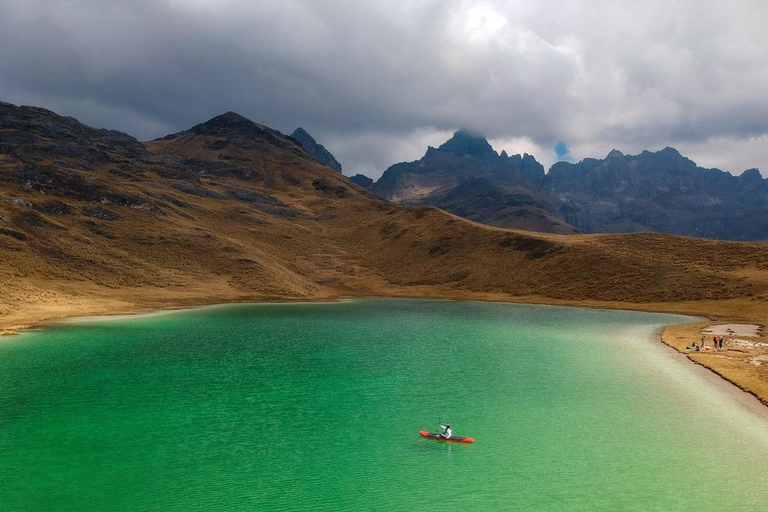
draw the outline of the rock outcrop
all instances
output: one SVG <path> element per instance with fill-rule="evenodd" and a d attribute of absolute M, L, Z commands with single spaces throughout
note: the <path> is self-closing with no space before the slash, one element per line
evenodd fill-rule
<path fill-rule="evenodd" d="M 357 174 L 349 178 L 352 182 L 366 189 L 371 189 L 374 183 L 374 180 L 362 174 Z"/>
<path fill-rule="evenodd" d="M 317 143 L 314 138 L 309 135 L 303 128 L 298 127 L 291 135 L 309 154 L 325 165 L 339 172 L 342 172 L 342 166 L 328 150 L 322 145 Z"/>
<path fill-rule="evenodd" d="M 498 155 L 485 138 L 464 130 L 459 130 L 446 142 L 438 148 L 429 147 L 421 160 L 392 165 L 371 188 L 373 192 L 390 201 L 407 204 L 429 204 L 474 221 L 502 227 L 567 234 L 576 233 L 575 229 L 558 219 L 548 208 L 548 201 L 538 192 L 545 178 L 544 167 L 529 154 L 508 156 L 505 151 Z"/>

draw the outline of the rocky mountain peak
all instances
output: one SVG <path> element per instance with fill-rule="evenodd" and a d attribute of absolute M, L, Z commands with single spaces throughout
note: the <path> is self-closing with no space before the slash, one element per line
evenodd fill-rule
<path fill-rule="evenodd" d="M 455 132 L 452 138 L 447 141 L 438 148 L 438 151 L 454 154 L 458 156 L 471 156 L 479 158 L 497 157 L 497 154 L 485 137 L 470 132 L 462 129 Z"/>
<path fill-rule="evenodd" d="M 316 146 L 317 144 L 316 140 L 305 130 L 301 127 L 297 127 L 291 135 L 291 136 L 301 142 L 306 141 L 309 145 Z"/>
<path fill-rule="evenodd" d="M 174 140 L 183 145 L 192 144 L 209 150 L 218 151 L 235 148 L 253 150 L 257 148 L 269 146 L 288 149 L 297 154 L 306 155 L 297 142 L 278 131 L 252 121 L 241 115 L 230 111 L 194 126 L 190 129 L 171 134 L 151 142 L 168 141 Z"/>
<path fill-rule="evenodd" d="M 301 146 L 306 152 L 325 165 L 339 172 L 342 172 L 342 166 L 335 158 L 322 144 L 318 144 L 314 138 L 302 128 L 298 127 L 291 135 Z"/>
<path fill-rule="evenodd" d="M 374 182 L 372 179 L 362 174 L 357 174 L 349 178 L 352 182 L 366 189 L 370 189 L 373 186 Z"/>
<path fill-rule="evenodd" d="M 753 168 L 744 171 L 739 177 L 742 181 L 752 183 L 758 183 L 763 181 L 763 178 L 760 172 L 757 168 Z"/>
<path fill-rule="evenodd" d="M 668 146 L 657 153 L 662 156 L 663 156 L 669 159 L 679 159 L 683 158 L 679 151 L 674 148 Z"/>
<path fill-rule="evenodd" d="M 217 116 L 203 123 L 197 125 L 189 130 L 199 134 L 210 134 L 218 132 L 224 129 L 252 129 L 257 126 L 254 122 L 235 112 L 230 111 Z"/>
<path fill-rule="evenodd" d="M 610 151 L 606 157 L 606 161 L 607 160 L 619 159 L 624 158 L 625 155 L 620 151 L 616 149 L 614 149 Z"/>

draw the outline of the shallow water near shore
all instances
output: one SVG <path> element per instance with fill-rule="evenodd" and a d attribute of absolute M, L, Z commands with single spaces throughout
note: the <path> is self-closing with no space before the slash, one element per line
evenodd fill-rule
<path fill-rule="evenodd" d="M 680 316 L 630 312 L 473 302 L 375 300 L 322 304 L 237 305 L 154 316 L 73 323 L 26 333 L 0 344 L 0 510 L 462 510 L 762 510 L 768 508 L 768 494 L 763 481 L 768 471 L 768 419 L 733 398 L 733 393 L 650 338 L 662 326 L 691 320 Z M 435 430 L 439 421 L 450 422 L 456 435 L 475 437 L 475 445 L 452 445 L 419 438 L 418 429 Z"/>

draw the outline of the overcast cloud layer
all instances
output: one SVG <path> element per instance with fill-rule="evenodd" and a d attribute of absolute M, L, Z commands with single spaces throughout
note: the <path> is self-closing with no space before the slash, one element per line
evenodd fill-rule
<path fill-rule="evenodd" d="M 323 0 L 0 0 L 0 100 L 46 107 L 94 126 L 119 129 L 144 140 L 181 130 L 230 110 L 287 133 L 301 125 L 339 159 L 347 175 L 361 172 L 375 178 L 392 163 L 419 158 L 428 145 L 438 145 L 460 126 L 485 134 L 497 150 L 532 153 L 547 167 L 559 158 L 554 147 L 563 141 L 569 152 L 563 158 L 603 157 L 614 147 L 628 154 L 674 146 L 701 165 L 739 173 L 748 167 L 768 167 L 768 7 L 763 0 L 718 2 L 704 0 L 586 1 L 515 1 L 412 0 L 407 2 Z"/>

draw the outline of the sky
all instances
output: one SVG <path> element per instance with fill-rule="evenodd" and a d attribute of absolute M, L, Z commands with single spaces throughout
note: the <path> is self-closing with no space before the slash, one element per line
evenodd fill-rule
<path fill-rule="evenodd" d="M 359 172 L 376 179 L 390 164 L 421 158 L 428 145 L 438 146 L 460 127 L 486 136 L 497 151 L 532 154 L 547 167 L 559 160 L 578 161 L 587 157 L 603 158 L 612 148 L 630 154 L 672 146 L 700 165 L 737 173 L 758 166 L 768 177 L 768 1 L 649 0 L 639 1 L 607 0 L 411 0 L 404 2 L 373 0 L 0 0 L 0 101 L 41 106 L 96 127 L 119 129 L 144 141 L 185 129 L 229 110 L 288 134 L 300 125 L 336 156 L 349 176 Z"/>

